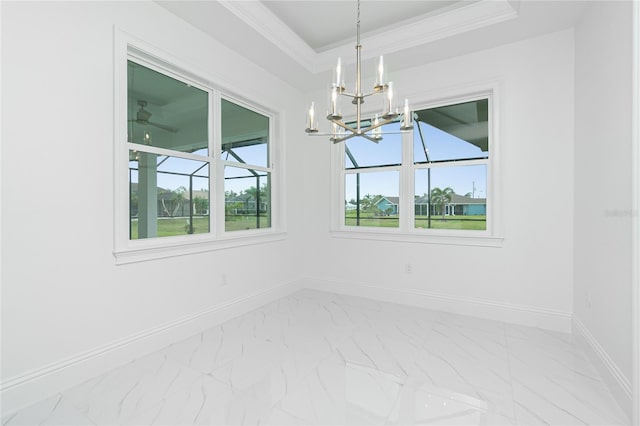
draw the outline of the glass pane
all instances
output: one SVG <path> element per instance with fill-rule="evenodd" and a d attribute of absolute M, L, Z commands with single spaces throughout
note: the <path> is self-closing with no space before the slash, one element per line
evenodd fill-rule
<path fill-rule="evenodd" d="M 386 171 L 384 172 L 365 172 L 345 175 L 345 226 L 399 227 L 399 171 Z"/>
<path fill-rule="evenodd" d="M 270 173 L 234 167 L 225 167 L 225 231 L 233 231 L 271 227 L 271 214 Z"/>
<path fill-rule="evenodd" d="M 221 108 L 222 146 L 221 158 L 224 160 L 233 161 L 265 167 L 269 167 L 269 118 L 258 113 L 223 99 Z"/>
<path fill-rule="evenodd" d="M 418 125 L 414 127 L 414 161 L 420 163 L 435 161 L 480 158 L 488 158 L 488 99 L 416 111 Z"/>
<path fill-rule="evenodd" d="M 345 168 L 350 169 L 365 167 L 395 165 L 400 165 L 402 154 L 401 134 L 399 134 L 399 123 L 395 122 L 381 127 L 383 132 L 396 132 L 393 134 L 384 134 L 383 139 L 376 143 L 361 137 L 356 137 L 345 142 Z"/>
<path fill-rule="evenodd" d="M 203 162 L 134 151 L 129 151 L 130 214 L 130 239 L 137 239 L 172 236 L 199 233 L 208 233 L 210 229 L 209 212 L 209 166 L 207 162 Z"/>
<path fill-rule="evenodd" d="M 164 148 L 182 152 L 195 153 L 208 156 L 208 93 L 183 82 L 128 60 L 128 142 Z"/>
<path fill-rule="evenodd" d="M 415 177 L 415 228 L 421 228 L 472 230 L 486 230 L 486 165 L 473 165 L 475 166 L 443 167 L 416 170 Z"/>

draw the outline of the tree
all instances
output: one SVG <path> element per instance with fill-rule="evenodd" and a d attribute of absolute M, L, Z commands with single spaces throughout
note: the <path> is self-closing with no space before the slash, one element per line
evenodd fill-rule
<path fill-rule="evenodd" d="M 446 211 L 445 205 L 451 202 L 452 197 L 451 197 L 454 192 L 453 188 L 447 187 L 443 189 L 436 187 L 431 190 L 431 203 L 440 206 L 441 211 L 443 220 L 445 219 L 445 215 Z"/>
<path fill-rule="evenodd" d="M 245 202 L 247 203 L 247 211 L 248 209 L 248 203 L 251 199 L 256 205 L 256 212 L 259 212 L 260 208 L 257 204 L 258 194 L 260 199 L 260 204 L 266 203 L 268 202 L 267 197 L 267 186 L 265 182 L 260 186 L 259 195 L 255 185 L 245 190 L 244 193 L 247 197 Z"/>
<path fill-rule="evenodd" d="M 373 206 L 373 202 L 374 198 L 371 194 L 366 194 L 361 200 L 360 205 L 362 210 L 368 210 Z"/>
<path fill-rule="evenodd" d="M 225 200 L 228 200 L 236 198 L 238 195 L 235 191 L 231 190 L 227 190 L 226 192 L 225 190 Z"/>
<path fill-rule="evenodd" d="M 196 214 L 206 214 L 209 204 L 208 199 L 197 196 L 194 199 L 194 207 Z"/>
<path fill-rule="evenodd" d="M 182 205 L 183 200 L 184 201 L 187 190 L 184 186 L 180 186 L 173 191 L 172 190 L 171 201 L 173 209 L 172 214 L 169 216 L 174 217 L 178 212 L 178 211 Z"/>

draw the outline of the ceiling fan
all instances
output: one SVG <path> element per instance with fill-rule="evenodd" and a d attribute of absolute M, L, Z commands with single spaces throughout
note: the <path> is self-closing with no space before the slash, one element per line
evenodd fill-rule
<path fill-rule="evenodd" d="M 144 125 L 148 125 L 156 127 L 169 132 L 175 133 L 179 130 L 174 127 L 157 123 L 151 122 L 149 120 L 152 115 L 152 113 L 145 109 L 146 104 L 147 106 L 147 101 L 143 100 L 138 100 L 139 109 L 136 114 L 136 118 L 128 121 Z"/>

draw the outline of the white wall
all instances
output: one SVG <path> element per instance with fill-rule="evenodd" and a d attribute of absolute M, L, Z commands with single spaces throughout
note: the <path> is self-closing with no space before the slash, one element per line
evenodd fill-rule
<path fill-rule="evenodd" d="M 573 63 L 573 31 L 561 32 L 395 73 L 395 87 L 410 95 L 412 103 L 428 100 L 429 92 L 483 82 L 498 81 L 500 92 L 497 101 L 501 155 L 499 186 L 502 192 L 502 234 L 505 244 L 500 248 L 404 243 L 335 238 L 330 235 L 330 187 L 327 172 L 330 166 L 329 142 L 309 142 L 310 154 L 317 160 L 309 165 L 308 186 L 317 188 L 307 199 L 309 221 L 322 225 L 310 233 L 309 239 L 318 242 L 309 248 L 306 269 L 308 283 L 317 287 L 389 299 L 569 331 L 572 308 L 573 262 L 573 112 L 574 108 Z M 412 263 L 412 273 L 405 273 L 406 263 Z M 325 99 L 318 93 L 316 99 Z"/>
<path fill-rule="evenodd" d="M 113 90 L 113 43 L 114 25 L 184 61 L 225 87 L 280 112 L 284 119 L 285 155 L 299 157 L 295 136 L 298 122 L 304 123 L 304 109 L 295 90 L 151 2 L 2 2 L 2 383 L 4 412 L 106 369 L 184 337 L 238 309 L 244 309 L 286 292 L 301 274 L 301 254 L 294 250 L 296 239 L 288 238 L 279 242 L 126 265 L 116 266 L 113 255 Z M 283 170 L 288 176 L 286 192 L 292 195 L 300 191 L 295 175 L 303 172 L 295 163 Z M 286 206 L 288 232 L 298 235 L 302 220 L 291 203 Z M 224 311 L 216 310 L 226 304 L 250 300 Z M 204 312 L 210 313 L 196 320 L 177 323 Z M 228 286 L 221 286 L 222 272 L 227 274 Z M 153 333 L 147 340 L 136 338 Z M 115 349 L 120 342 L 130 343 Z"/>
<path fill-rule="evenodd" d="M 335 238 L 330 235 L 330 144 L 323 138 L 303 137 L 305 96 L 150 2 L 2 3 L 2 385 L 11 384 L 10 392 L 2 395 L 5 412 L 135 357 L 233 313 L 287 291 L 297 283 L 565 330 L 573 310 L 625 373 L 630 370 L 629 351 L 620 337 L 629 335 L 630 317 L 623 304 L 629 300 L 624 252 L 628 219 L 605 214 L 608 208 L 592 190 L 606 191 L 613 210 L 625 210 L 629 171 L 625 165 L 623 106 L 629 89 L 618 70 L 599 58 L 623 61 L 624 27 L 617 24 L 625 6 L 590 9 L 577 32 L 577 70 L 574 75 L 574 36 L 571 30 L 394 73 L 396 88 L 425 97 L 442 88 L 492 81 L 499 81 L 501 222 L 504 245 L 500 248 L 383 242 Z M 113 255 L 113 25 L 201 69 L 220 84 L 283 114 L 284 122 L 287 239 L 279 242 L 115 267 Z M 593 307 L 585 308 L 585 289 L 592 291 Z M 221 286 L 222 272 L 227 273 L 229 286 Z M 311 96 L 321 103 L 327 95 L 323 92 Z M 404 272 L 407 262 L 414 266 L 411 275 Z M 619 149 L 603 149 L 602 141 Z M 229 311 L 216 308 L 235 303 Z M 574 145 L 574 110 L 577 116 Z"/>
<path fill-rule="evenodd" d="M 575 277 L 574 312 L 579 328 L 591 343 L 600 346 L 599 355 L 608 358 L 608 371 L 603 371 L 618 395 L 618 400 L 630 410 L 629 392 L 632 369 L 631 219 L 632 185 L 631 179 L 632 83 L 632 2 L 592 2 L 576 29 L 576 127 L 574 191 L 575 197 L 574 229 L 575 239 L 574 273 Z M 601 359 L 596 365 L 605 367 Z"/>

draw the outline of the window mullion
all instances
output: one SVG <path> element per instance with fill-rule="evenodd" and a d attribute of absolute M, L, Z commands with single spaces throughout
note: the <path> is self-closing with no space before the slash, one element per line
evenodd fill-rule
<path fill-rule="evenodd" d="M 221 107 L 221 94 L 215 90 L 212 95 L 212 112 L 213 125 L 211 126 L 212 132 L 211 140 L 213 145 L 212 154 L 214 158 L 215 172 L 211 174 L 214 180 L 211 184 L 215 190 L 214 201 L 212 201 L 215 227 L 214 225 L 214 231 L 216 236 L 222 235 L 225 227 L 224 206 L 225 201 L 224 188 L 224 165 L 219 154 L 222 148 L 222 129 L 221 122 L 222 118 Z"/>
<path fill-rule="evenodd" d="M 126 146 L 128 150 L 153 154 L 178 158 L 180 158 L 202 162 L 210 162 L 212 158 L 205 156 L 192 154 L 187 152 L 183 152 L 171 150 L 163 148 L 128 142 L 127 142 Z"/>
<path fill-rule="evenodd" d="M 400 182 L 399 195 L 400 203 L 399 228 L 401 232 L 408 232 L 411 228 L 413 221 L 413 217 L 412 213 L 413 209 L 412 202 L 414 190 L 413 187 L 413 178 L 412 176 L 413 170 L 412 166 L 413 162 L 413 132 L 407 132 L 402 134 L 402 164 L 400 172 Z"/>

